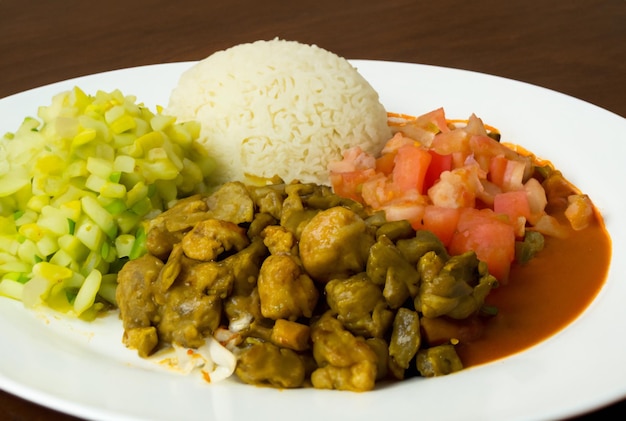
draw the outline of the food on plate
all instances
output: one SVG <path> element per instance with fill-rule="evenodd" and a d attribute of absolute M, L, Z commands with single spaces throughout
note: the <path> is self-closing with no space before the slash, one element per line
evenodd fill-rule
<path fill-rule="evenodd" d="M 494 129 L 489 130 L 476 115 L 472 115 L 465 124 L 457 125 L 449 122 L 442 107 L 418 117 L 391 114 L 391 123 L 395 133 L 382 148 L 380 154 L 371 154 L 356 146 L 346 150 L 342 161 L 330 163 L 331 184 L 336 194 L 354 199 L 372 209 L 383 211 L 388 221 L 407 220 L 415 230 L 427 230 L 435 233 L 453 255 L 474 251 L 479 259 L 487 263 L 490 272 L 502 283 L 507 283 L 511 265 L 516 258 L 525 262 L 542 249 L 544 235 L 562 237 L 567 235 L 566 229 L 556 216 L 560 207 L 570 226 L 576 230 L 585 229 L 596 217 L 596 211 L 590 199 L 564 178 L 550 163 L 538 160 L 533 155 L 514 146 L 499 143 L 500 134 Z"/>
<path fill-rule="evenodd" d="M 546 336 L 546 329 L 531 333 L 522 327 L 513 334 L 524 338 L 513 340 L 500 351 L 489 350 L 493 333 L 510 338 L 511 333 L 497 320 L 513 320 L 498 313 L 500 303 L 507 307 L 506 292 L 510 278 L 530 267 L 543 250 L 593 238 L 598 250 L 597 269 L 581 279 L 589 296 L 595 293 L 606 272 L 608 239 L 593 204 L 551 166 L 525 151 L 499 143 L 499 134 L 473 115 L 465 124 L 452 124 L 441 108 L 418 118 L 391 115 L 390 125 L 396 133 L 382 146 L 380 155 L 367 154 L 357 146 L 345 151 L 344 159 L 330 164 L 332 186 L 295 182 L 257 186 L 229 181 L 211 195 L 187 198 L 150 221 L 147 231 L 148 254 L 125 265 L 120 273 L 117 299 L 125 330 L 124 343 L 145 358 L 171 346 L 197 348 L 218 339 L 236 358 L 235 375 L 244 382 L 284 388 L 307 387 L 359 391 L 371 390 L 380 381 L 443 375 L 520 350 Z M 543 324 L 554 332 L 572 312 L 554 310 Z M 559 285 L 549 274 L 538 280 Z M 558 267 L 561 263 L 553 255 L 548 263 Z M 570 285 L 581 281 L 569 278 Z"/>
<path fill-rule="evenodd" d="M 114 303 L 115 277 L 123 262 L 145 252 L 142 220 L 166 209 L 173 200 L 213 187 L 226 180 L 242 178 L 263 184 L 273 178 L 328 179 L 327 161 L 341 156 L 341 150 L 358 143 L 370 151 L 391 133 L 377 93 L 348 61 L 318 47 L 289 41 L 273 40 L 246 44 L 213 54 L 186 72 L 172 93 L 170 107 L 172 114 L 153 111 L 118 91 L 89 96 L 78 88 L 58 95 L 50 106 L 39 108 L 39 119 L 28 117 L 16 132 L 7 134 L 0 145 L 0 204 L 4 223 L 0 245 L 0 294 L 22 300 L 29 308 L 42 302 L 55 309 L 88 318 Z M 241 65 L 251 59 L 256 61 L 256 66 Z"/>
<path fill-rule="evenodd" d="M 448 120 L 442 107 L 417 117 L 389 113 L 394 135 L 376 156 L 371 156 L 355 147 L 345 152 L 344 159 L 331 165 L 331 180 L 335 192 L 384 213 L 389 220 L 409 221 L 412 228 L 433 232 L 453 255 L 472 249 L 489 267 L 489 272 L 499 280 L 500 287 L 492 290 L 485 300 L 484 310 L 499 313 L 483 325 L 470 319 L 461 323 L 439 318 L 421 318 L 424 337 L 430 343 L 448 342 L 452 338 L 460 339 L 456 349 L 465 365 L 471 366 L 495 360 L 527 348 L 550 336 L 571 322 L 588 305 L 604 283 L 611 256 L 611 241 L 604 226 L 602 217 L 589 198 L 573 185 L 548 161 L 539 158 L 517 145 L 501 143 L 499 130 L 484 124 L 475 114 L 465 121 Z"/>
<path fill-rule="evenodd" d="M 451 257 L 440 240 L 428 231 L 414 231 L 406 221 L 387 222 L 380 214 L 373 214 L 357 202 L 337 196 L 325 185 L 294 183 L 256 186 L 231 181 L 211 195 L 197 195 L 183 200 L 148 222 L 147 233 L 147 254 L 126 264 L 118 275 L 117 301 L 124 327 L 124 343 L 145 358 L 169 345 L 195 349 L 203 346 L 207 337 L 221 336 L 238 360 L 235 373 L 243 382 L 287 388 L 311 385 L 318 388 L 364 391 L 373 389 L 377 381 L 390 378 L 402 379 L 415 370 L 424 376 L 443 375 L 464 367 L 453 346 L 446 344 L 432 346 L 421 339 L 420 317 L 463 319 L 479 317 L 485 298 L 497 282 L 472 251 Z M 416 368 L 411 364 L 417 358 Z"/>
<path fill-rule="evenodd" d="M 283 388 L 306 387 L 360 391 L 372 390 L 380 381 L 443 375 L 518 352 L 556 332 L 584 309 L 603 283 L 610 257 L 610 241 L 594 204 L 549 163 L 516 146 L 500 143 L 500 133 L 473 115 L 466 121 L 450 121 L 441 108 L 417 117 L 386 112 L 373 89 L 346 60 L 317 47 L 275 39 L 240 45 L 208 57 L 183 74 L 171 97 L 167 113 L 154 112 L 118 91 L 90 96 L 77 88 L 55 97 L 51 105 L 39 109 L 39 119 L 27 118 L 16 132 L 5 135 L 0 144 L 0 295 L 22 300 L 29 308 L 41 304 L 88 319 L 117 306 L 124 329 L 123 343 L 144 358 L 151 358 L 186 373 L 198 370 L 211 383 L 235 374 L 242 382 Z"/>
<path fill-rule="evenodd" d="M 347 60 L 319 47 L 286 40 L 275 39 L 238 45 L 211 55 L 183 73 L 170 98 L 166 113 L 176 116 L 179 121 L 197 120 L 202 126 L 200 137 L 210 155 L 215 157 L 218 165 L 213 179 L 222 182 L 235 180 L 263 184 L 277 175 L 282 179 L 328 184 L 327 163 L 341 158 L 342 151 L 358 143 L 366 151 L 374 153 L 389 136 L 386 111 L 379 101 L 378 94 Z"/>
<path fill-rule="evenodd" d="M 215 163 L 196 140 L 199 130 L 197 122 L 177 123 L 174 117 L 152 112 L 131 96 L 125 96 L 119 91 L 97 93 L 91 97 L 77 87 L 53 97 L 51 105 L 39 107 L 38 118 L 26 118 L 16 132 L 6 134 L 0 142 L 0 294 L 20 299 L 30 308 L 42 302 L 53 308 L 87 318 L 115 304 L 116 273 L 125 261 L 142 255 L 145 251 L 142 221 L 165 208 L 175 199 L 204 190 Z"/>

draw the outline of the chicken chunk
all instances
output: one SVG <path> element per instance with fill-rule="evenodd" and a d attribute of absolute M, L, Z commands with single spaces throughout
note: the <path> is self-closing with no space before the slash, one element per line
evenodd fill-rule
<path fill-rule="evenodd" d="M 151 320 L 157 310 L 156 306 L 153 301 L 150 289 L 153 282 L 157 279 L 164 264 L 161 260 L 151 255 L 144 255 L 144 256 L 128 262 L 119 273 L 117 278 L 118 284 L 116 291 L 116 298 L 121 314 L 123 318 L 125 327 L 144 327 L 150 325 Z"/>
<path fill-rule="evenodd" d="M 228 330 L 235 332 L 240 332 L 249 330 L 252 325 L 255 321 L 263 319 L 260 308 L 260 301 L 258 293 L 258 289 L 255 288 L 249 295 L 230 295 L 224 302 L 224 311 L 228 321 Z"/>
<path fill-rule="evenodd" d="M 206 203 L 200 196 L 196 195 L 179 201 L 172 207 L 149 221 L 146 228 L 147 233 L 146 244 L 147 251 L 163 260 L 166 259 L 176 243 L 180 242 L 184 234 L 192 228 L 196 223 L 209 217 L 207 213 L 208 207 Z"/>
<path fill-rule="evenodd" d="M 231 222 L 211 218 L 200 222 L 182 238 L 182 245 L 185 255 L 193 259 L 204 261 L 215 260 L 222 253 L 232 250 L 239 251 L 248 246 L 249 240 L 244 229 Z"/>
<path fill-rule="evenodd" d="M 260 233 L 264 240 L 264 243 L 268 248 L 271 254 L 289 253 L 290 254 L 294 252 L 294 247 L 296 247 L 297 241 L 293 233 L 278 225 L 269 225 Z"/>
<path fill-rule="evenodd" d="M 262 264 L 257 282 L 263 316 L 274 320 L 279 319 L 295 320 L 300 316 L 311 317 L 319 296 L 319 293 L 310 277 L 306 274 L 293 256 L 285 254 L 270 255 Z"/>
<path fill-rule="evenodd" d="M 252 221 L 254 216 L 254 203 L 245 185 L 240 182 L 230 182 L 224 184 L 210 196 L 205 200 L 210 210 L 210 214 L 212 218 L 230 222 L 234 224 L 248 223 Z"/>
<path fill-rule="evenodd" d="M 243 348 L 239 358 L 235 373 L 244 382 L 250 384 L 269 384 L 275 387 L 286 388 L 290 388 L 299 387 L 303 385 L 305 378 L 305 366 L 304 362 L 297 353 L 289 349 L 279 347 L 269 342 L 257 342 Z"/>
<path fill-rule="evenodd" d="M 160 339 L 168 343 L 176 344 L 186 347 L 196 348 L 204 344 L 205 336 L 211 335 L 218 327 L 221 321 L 222 305 L 220 298 L 214 295 L 206 295 L 182 285 L 177 285 L 168 290 L 168 300 L 166 305 L 160 307 L 160 320 L 157 328 Z"/>
<path fill-rule="evenodd" d="M 219 261 L 196 261 L 192 264 L 187 266 L 185 270 L 181 271 L 180 282 L 205 293 L 216 295 L 223 299 L 232 294 L 249 295 L 256 285 L 256 280 L 261 262 L 268 252 L 260 239 L 254 239 L 250 245 L 242 250 Z"/>
<path fill-rule="evenodd" d="M 311 378 L 314 387 L 319 388 L 358 391 L 365 391 L 373 389 L 377 375 L 378 355 L 367 343 L 363 338 L 355 336 L 343 328 L 342 324 L 328 311 L 319 320 L 312 325 L 311 332 L 311 337 L 313 345 L 313 356 L 319 367 L 312 373 Z"/>
<path fill-rule="evenodd" d="M 382 337 L 391 325 L 393 321 L 393 312 L 389 310 L 380 287 L 372 282 L 364 272 L 347 279 L 336 279 L 327 283 L 325 287 L 327 301 L 331 309 L 337 313 L 338 320 L 351 332 L 358 335 L 368 337 Z"/>
<path fill-rule="evenodd" d="M 377 365 L 370 361 L 361 361 L 347 367 L 326 366 L 316 369 L 311 376 L 311 380 L 315 388 L 322 389 L 348 390 L 357 392 L 366 391 L 373 389 L 373 378 L 375 381 L 376 375 Z"/>
<path fill-rule="evenodd" d="M 259 213 L 265 213 L 270 215 L 277 220 L 281 218 L 283 203 L 286 193 L 285 194 L 284 184 L 277 184 L 279 185 L 257 186 L 248 186 L 249 192 L 257 208 Z"/>
<path fill-rule="evenodd" d="M 362 218 L 353 211 L 344 207 L 337 206 L 320 212 L 313 217 L 302 230 L 299 247 L 301 259 L 305 269 L 314 280 L 325 283 L 334 278 L 343 278 L 364 271 L 370 247 L 374 244 L 375 236 Z"/>
<path fill-rule="evenodd" d="M 125 345 L 132 349 L 136 349 L 140 355 L 145 357 L 151 353 L 158 341 L 155 337 L 155 331 L 152 323 L 158 312 L 158 308 L 153 299 L 151 288 L 152 283 L 156 280 L 164 264 L 160 259 L 150 255 L 145 255 L 142 257 L 128 262 L 118 274 L 118 285 L 116 291 L 116 298 L 125 332 L 123 338 Z"/>
<path fill-rule="evenodd" d="M 185 233 L 181 231 L 173 232 L 168 231 L 164 226 L 155 226 L 147 232 L 146 239 L 146 248 L 149 253 L 163 260 L 166 260 L 171 252 L 175 244 L 179 243 Z"/>

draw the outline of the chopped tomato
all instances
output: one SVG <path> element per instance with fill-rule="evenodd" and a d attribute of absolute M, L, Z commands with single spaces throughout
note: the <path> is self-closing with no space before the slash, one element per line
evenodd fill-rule
<path fill-rule="evenodd" d="M 462 128 L 447 120 L 442 107 L 418 117 L 389 113 L 389 124 L 396 132 L 385 144 L 379 156 L 375 157 L 356 147 L 346 151 L 341 162 L 330 166 L 332 188 L 339 195 L 357 200 L 374 210 L 383 210 L 388 220 L 408 220 L 415 230 L 429 230 L 439 238 L 453 255 L 472 250 L 488 265 L 490 272 L 501 282 L 506 282 L 515 253 L 515 239 L 530 229 L 549 235 L 563 235 L 557 220 L 546 214 L 547 197 L 543 186 L 536 178 L 531 178 L 533 158 L 504 145 L 487 134 L 494 129 L 484 125 L 481 119 L 473 114 Z M 579 211 L 573 206 L 570 214 L 578 216 Z"/>
<path fill-rule="evenodd" d="M 388 113 L 388 121 L 390 126 L 398 127 L 404 130 L 408 127 L 418 127 L 422 129 L 433 133 L 449 131 L 448 123 L 443 106 L 417 117 L 409 115 L 396 113 Z"/>
<path fill-rule="evenodd" d="M 420 116 L 415 120 L 415 124 L 421 127 L 429 129 L 434 132 L 446 132 L 450 131 L 449 127 L 448 127 L 444 109 L 441 107 Z"/>
<path fill-rule="evenodd" d="M 420 227 L 412 226 L 416 229 L 421 228 L 433 232 L 443 243 L 447 247 L 450 243 L 453 235 L 456 230 L 460 214 L 460 208 L 449 208 L 438 206 L 430 205 L 423 208 L 424 210 Z"/>
<path fill-rule="evenodd" d="M 389 176 L 392 172 L 394 167 L 394 162 L 396 154 L 394 153 L 387 153 L 382 155 L 376 159 L 376 163 L 375 165 L 376 171 L 382 173 Z"/>
<path fill-rule="evenodd" d="M 485 156 L 490 158 L 499 155 L 505 155 L 510 154 L 510 150 L 509 150 L 503 145 L 499 142 L 492 138 L 486 135 L 474 135 L 470 138 L 469 142 L 473 152 L 477 155 Z"/>
<path fill-rule="evenodd" d="M 531 216 L 531 215 L 527 192 L 523 190 L 518 191 L 512 191 L 499 193 L 494 198 L 493 210 L 497 213 L 507 214 L 512 224 L 522 216 L 527 221 Z"/>
<path fill-rule="evenodd" d="M 504 184 L 504 178 L 508 160 L 502 155 L 498 155 L 491 158 L 489 168 L 488 176 L 490 181 L 496 185 L 500 187 Z"/>
<path fill-rule="evenodd" d="M 329 169 L 331 173 L 338 173 L 354 171 L 367 169 L 375 167 L 375 158 L 371 155 L 364 151 L 359 146 L 355 146 L 348 149 L 343 152 L 342 161 L 332 162 L 329 165 Z"/>
<path fill-rule="evenodd" d="M 363 183 L 362 188 L 360 193 L 364 203 L 378 210 L 395 198 L 394 194 L 390 187 L 390 182 L 387 176 L 381 173 L 377 173 L 370 177 L 367 181 Z"/>
<path fill-rule="evenodd" d="M 516 190 L 523 188 L 523 179 L 526 168 L 526 164 L 522 161 L 509 159 L 500 154 L 491 158 L 488 167 L 490 180 L 505 191 Z"/>
<path fill-rule="evenodd" d="M 375 174 L 375 170 L 371 169 L 367 169 L 365 170 L 359 170 L 339 173 L 333 172 L 330 175 L 330 180 L 334 190 L 338 195 L 344 197 L 363 203 L 363 199 L 361 193 L 363 184 L 372 178 Z"/>
<path fill-rule="evenodd" d="M 444 155 L 456 153 L 461 155 L 464 159 L 471 151 L 469 144 L 469 135 L 462 129 L 458 129 L 439 134 L 435 136 L 431 144 L 431 148 L 438 153 Z"/>
<path fill-rule="evenodd" d="M 487 171 L 490 169 L 490 165 L 492 158 L 500 155 L 505 156 L 504 146 L 492 138 L 486 135 L 475 135 L 470 138 L 469 143 L 475 159 L 483 169 Z"/>
<path fill-rule="evenodd" d="M 431 156 L 431 160 L 424 178 L 424 190 L 427 191 L 440 177 L 442 172 L 451 170 L 452 166 L 452 155 L 448 154 L 446 155 L 442 155 L 438 153 L 433 150 L 428 150 Z"/>
<path fill-rule="evenodd" d="M 477 194 L 482 189 L 482 185 L 480 181 L 482 174 L 479 168 L 476 164 L 472 164 L 449 171 L 443 172 L 438 182 L 433 185 L 428 191 L 428 196 L 434 205 L 453 208 L 466 207 L 475 207 Z"/>
<path fill-rule="evenodd" d="M 388 113 L 388 119 L 389 125 L 395 127 L 407 136 L 423 145 L 428 146 L 431 144 L 435 136 L 439 133 L 449 132 L 448 122 L 443 108 L 439 108 L 418 117 L 413 117 L 401 114 Z"/>
<path fill-rule="evenodd" d="M 479 210 L 471 208 L 461 209 L 457 230 L 453 235 L 449 247 L 449 252 L 454 255 L 470 251 L 474 251 L 479 259 L 486 262 L 490 273 L 503 284 L 507 282 L 511 264 L 515 256 L 515 235 L 513 226 L 500 218 L 492 209 L 485 209 Z"/>
<path fill-rule="evenodd" d="M 392 173 L 392 180 L 396 189 L 401 190 L 405 190 L 416 189 L 420 194 L 424 192 L 424 179 L 432 158 L 431 154 L 425 149 L 412 145 L 406 145 L 398 148 L 394 162 L 394 167 Z"/>

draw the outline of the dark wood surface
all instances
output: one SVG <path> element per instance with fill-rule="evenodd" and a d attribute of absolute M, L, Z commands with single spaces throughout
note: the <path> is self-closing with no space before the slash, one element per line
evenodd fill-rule
<path fill-rule="evenodd" d="M 412 0 L 329 0 L 271 1 L 149 0 L 93 2 L 77 0 L 0 0 L 0 98 L 49 83 L 87 74 L 139 65 L 202 59 L 214 52 L 240 43 L 277 37 L 315 44 L 348 58 L 403 61 L 466 69 L 510 78 L 549 88 L 582 99 L 626 118 L 626 0 L 573 0 L 554 2 L 539 0 L 484 0 L 477 2 L 454 0 L 420 1 Z M 0 391 L 0 418 L 11 420 L 74 419 Z M 619 402 L 582 418 L 626 414 L 626 402 Z M 3 343 L 0 331 L 0 347 L 11 346 Z M 1 127 L 2 132 L 15 128 Z"/>

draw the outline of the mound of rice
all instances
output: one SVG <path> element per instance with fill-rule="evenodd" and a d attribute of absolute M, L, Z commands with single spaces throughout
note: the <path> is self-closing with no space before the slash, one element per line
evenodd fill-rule
<path fill-rule="evenodd" d="M 269 179 L 277 175 L 287 182 L 295 180 L 329 185 L 327 163 L 341 159 L 342 151 L 357 144 L 370 153 L 376 153 L 391 135 L 387 122 L 386 110 L 379 101 L 378 94 L 347 60 L 316 46 L 275 39 L 238 45 L 215 53 L 198 63 L 182 74 L 170 97 L 167 113 L 176 117 L 181 121 L 195 120 L 201 123 L 201 140 L 211 155 L 217 160 L 216 183 L 235 180 L 248 182 Z"/>

